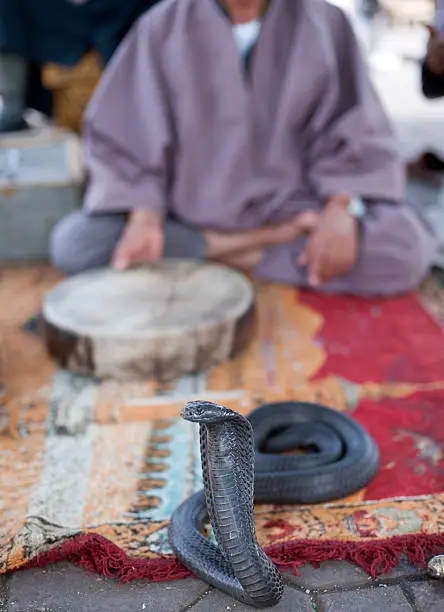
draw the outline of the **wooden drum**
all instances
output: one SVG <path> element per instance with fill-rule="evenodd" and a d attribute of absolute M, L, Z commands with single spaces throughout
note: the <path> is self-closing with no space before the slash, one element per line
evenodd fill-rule
<path fill-rule="evenodd" d="M 251 283 L 244 275 L 220 265 L 183 260 L 165 260 L 157 264 L 124 272 L 107 269 L 94 270 L 65 280 L 45 296 L 42 311 L 42 334 L 49 354 L 62 368 L 100 378 L 112 378 L 121 380 L 154 378 L 163 383 L 171 382 L 186 374 L 205 371 L 241 352 L 249 340 L 254 316 L 254 291 Z"/>

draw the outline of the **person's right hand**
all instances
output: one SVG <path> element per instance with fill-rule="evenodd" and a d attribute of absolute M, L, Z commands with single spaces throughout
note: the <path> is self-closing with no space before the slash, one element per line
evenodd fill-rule
<path fill-rule="evenodd" d="M 431 72 L 437 75 L 444 75 L 444 36 L 433 26 L 427 26 L 430 35 L 426 60 L 426 64 Z"/>
<path fill-rule="evenodd" d="M 126 227 L 113 255 L 112 262 L 113 267 L 118 270 L 124 270 L 136 265 L 147 263 L 153 263 L 159 260 L 163 254 L 165 237 L 164 239 L 163 217 L 159 214 L 143 210 L 136 210 L 131 213 Z"/>

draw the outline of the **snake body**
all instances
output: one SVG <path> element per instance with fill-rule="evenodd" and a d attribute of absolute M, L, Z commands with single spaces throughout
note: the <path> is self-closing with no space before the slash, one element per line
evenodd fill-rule
<path fill-rule="evenodd" d="M 261 549 L 256 538 L 254 522 L 254 503 L 307 504 L 323 502 L 344 497 L 364 487 L 375 475 L 379 466 L 379 454 L 375 442 L 356 421 L 346 415 L 316 404 L 289 402 L 265 405 L 251 413 L 247 418 L 228 408 L 207 402 L 189 402 L 181 412 L 183 419 L 200 424 L 201 457 L 204 489 L 185 500 L 172 516 L 169 528 L 170 545 L 178 558 L 192 573 L 238 600 L 258 608 L 275 606 L 283 595 L 283 583 L 279 571 Z M 213 528 L 217 546 L 203 536 L 201 532 L 208 518 Z M 296 449 L 304 449 L 309 452 L 297 455 L 279 454 Z"/>

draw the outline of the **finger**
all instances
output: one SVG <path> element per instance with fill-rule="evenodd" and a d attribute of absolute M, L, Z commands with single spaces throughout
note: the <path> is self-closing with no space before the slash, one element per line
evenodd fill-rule
<path fill-rule="evenodd" d="M 335 275 L 334 275 L 330 269 L 328 269 L 321 267 L 318 273 L 317 277 L 317 281 L 318 285 L 324 284 L 331 280 Z"/>
<path fill-rule="evenodd" d="M 130 266 L 130 265 L 129 261 L 124 258 L 120 257 L 118 257 L 113 260 L 112 264 L 114 269 L 118 271 L 122 271 L 127 270 Z"/>
<path fill-rule="evenodd" d="M 307 249 L 304 249 L 297 259 L 296 262 L 297 265 L 303 267 L 307 266 L 308 262 L 308 253 Z"/>
<path fill-rule="evenodd" d="M 310 286 L 314 287 L 318 287 L 321 283 L 321 279 L 319 275 L 315 269 L 313 270 L 309 270 L 307 279 Z"/>
<path fill-rule="evenodd" d="M 118 270 L 124 270 L 134 266 L 149 262 L 150 263 L 156 262 L 160 257 L 162 249 L 162 244 L 157 245 L 153 244 L 148 247 L 144 244 L 138 248 L 131 244 L 131 246 L 127 246 L 126 241 L 122 241 L 122 246 L 117 248 L 113 261 L 113 266 Z"/>
<path fill-rule="evenodd" d="M 121 271 L 128 269 L 130 266 L 131 261 L 129 257 L 124 252 L 120 251 L 116 251 L 112 258 L 112 265 L 116 270 Z"/>
<path fill-rule="evenodd" d="M 330 262 L 328 258 L 323 251 L 319 256 L 317 260 L 316 272 L 316 276 L 317 284 L 322 284 L 329 280 L 330 266 Z"/>
<path fill-rule="evenodd" d="M 319 215 L 315 211 L 311 211 L 307 210 L 309 211 L 304 211 L 298 215 L 297 219 L 299 234 L 312 233 L 316 227 L 319 220 Z"/>
<path fill-rule="evenodd" d="M 158 241 L 153 241 L 153 243 L 150 250 L 150 257 L 149 261 L 153 262 L 157 262 L 158 260 L 162 258 L 164 250 L 164 242 L 163 237 L 159 237 Z"/>
<path fill-rule="evenodd" d="M 145 249 L 141 250 L 133 251 L 130 256 L 127 260 L 127 267 L 132 267 L 149 262 L 153 262 L 154 260 L 152 256 L 150 250 L 148 253 Z"/>
<path fill-rule="evenodd" d="M 124 238 L 117 246 L 112 258 L 112 263 L 113 267 L 117 270 L 124 270 L 129 268 L 133 262 L 133 254 L 131 249 L 127 247 L 127 242 Z"/>
<path fill-rule="evenodd" d="M 318 270 L 317 268 L 319 284 L 324 284 L 338 276 L 341 268 L 341 261 L 340 257 L 338 258 L 337 254 L 341 249 L 341 244 L 335 245 L 330 243 L 325 245 L 325 249 L 318 260 Z M 334 256 L 335 252 L 337 256 Z"/>
<path fill-rule="evenodd" d="M 307 214 L 305 227 L 306 231 L 311 233 L 317 228 L 319 221 L 319 215 L 317 212 L 313 211 L 309 211 Z"/>
<path fill-rule="evenodd" d="M 321 284 L 320 265 L 320 256 L 316 253 L 309 261 L 307 273 L 307 279 L 310 286 L 316 287 Z"/>

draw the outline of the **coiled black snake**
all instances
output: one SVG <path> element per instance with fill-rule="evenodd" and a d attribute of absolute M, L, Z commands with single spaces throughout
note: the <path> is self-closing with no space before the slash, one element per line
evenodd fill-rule
<path fill-rule="evenodd" d="M 183 419 L 200 424 L 201 455 L 204 489 L 186 500 L 174 513 L 169 528 L 170 545 L 178 558 L 190 571 L 211 585 L 248 604 L 259 608 L 276 605 L 283 595 L 283 582 L 278 570 L 261 549 L 256 539 L 254 523 L 254 503 L 299 504 L 317 503 L 344 497 L 364 487 L 376 474 L 379 464 L 379 454 L 376 444 L 360 425 L 348 416 L 316 404 L 290 402 L 265 405 L 251 413 L 247 418 L 225 407 L 202 401 L 188 403 L 181 412 Z M 211 522 L 218 547 L 200 533 L 208 517 Z M 297 448 L 313 452 L 297 455 L 272 454 Z"/>

